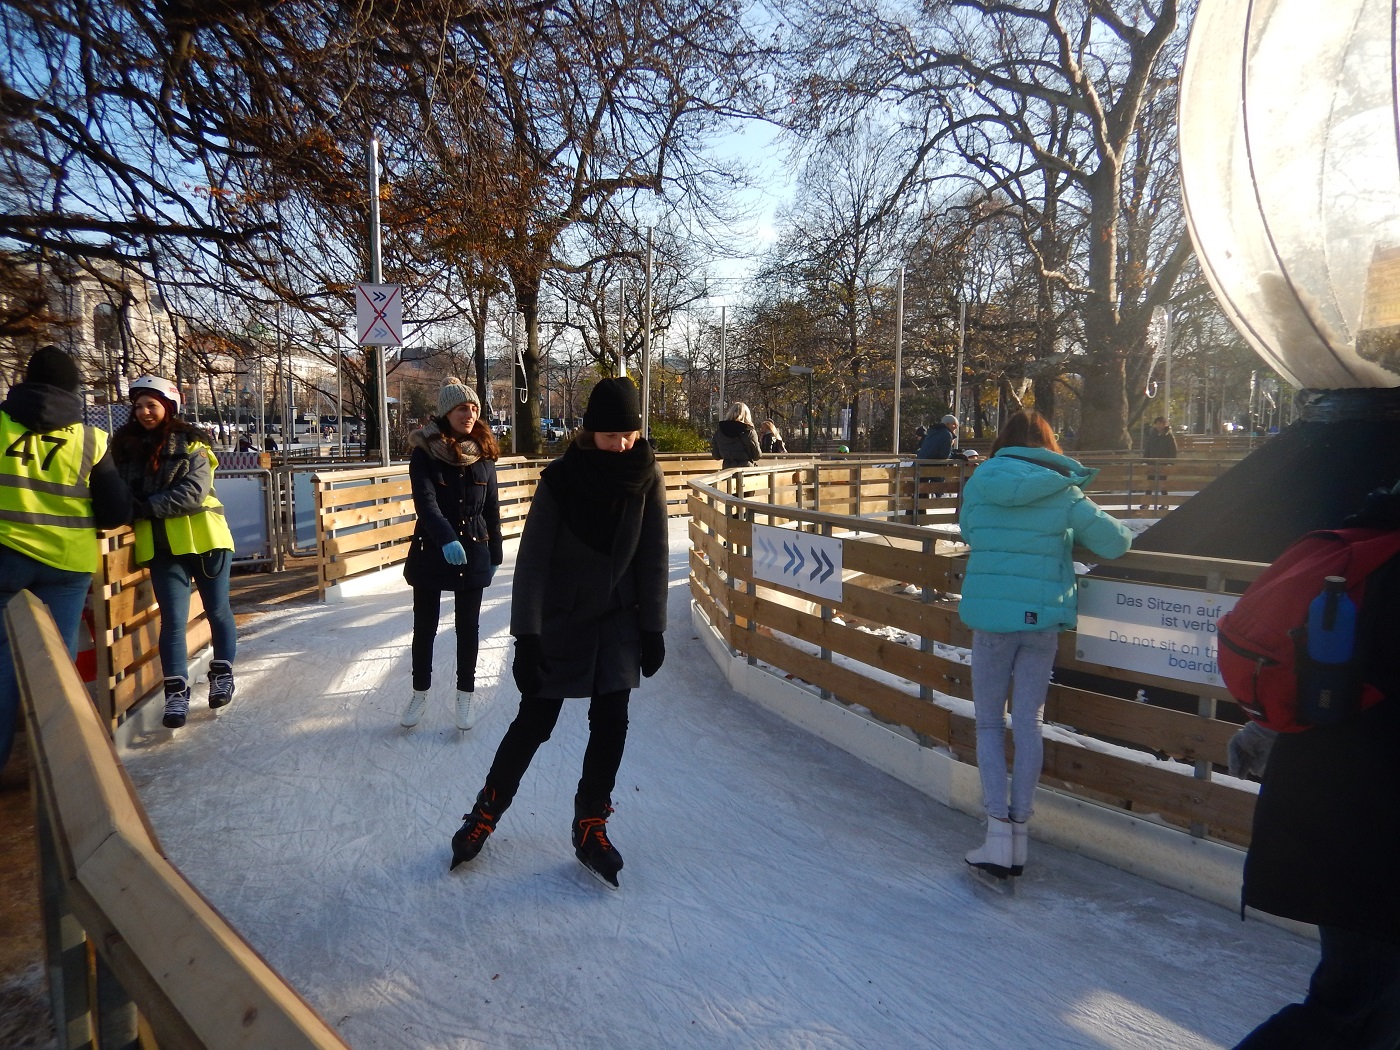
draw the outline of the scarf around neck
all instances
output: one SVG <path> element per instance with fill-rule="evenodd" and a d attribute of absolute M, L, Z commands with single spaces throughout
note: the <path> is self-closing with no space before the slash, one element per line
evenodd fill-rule
<path fill-rule="evenodd" d="M 583 446 L 576 440 L 570 444 L 563 455 L 546 467 L 541 476 L 558 502 L 566 526 L 587 546 L 604 554 L 610 553 L 629 499 L 646 493 L 656 482 L 654 452 L 646 439 L 640 439 L 627 452 L 616 453 Z"/>
<path fill-rule="evenodd" d="M 409 442 L 411 446 L 421 448 L 433 458 L 450 465 L 468 467 L 482 458 L 482 451 L 476 441 L 468 437 L 454 438 L 441 432 L 436 421 L 429 421 L 425 426 L 410 433 Z"/>

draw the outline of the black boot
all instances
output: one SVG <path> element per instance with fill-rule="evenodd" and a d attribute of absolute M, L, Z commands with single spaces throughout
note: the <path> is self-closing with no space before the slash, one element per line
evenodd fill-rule
<path fill-rule="evenodd" d="M 576 795 L 575 802 L 575 818 L 572 830 L 572 836 L 577 858 L 597 878 L 614 888 L 618 888 L 617 874 L 623 867 L 623 859 L 611 843 L 606 833 L 606 824 L 608 817 L 613 811 L 610 800 L 590 801 Z"/>
<path fill-rule="evenodd" d="M 463 817 L 464 824 L 452 838 L 452 859 L 449 870 L 476 857 L 483 847 L 486 840 L 495 829 L 496 823 L 506 807 L 497 803 L 497 795 L 493 788 L 485 786 L 478 795 L 473 809 Z"/>

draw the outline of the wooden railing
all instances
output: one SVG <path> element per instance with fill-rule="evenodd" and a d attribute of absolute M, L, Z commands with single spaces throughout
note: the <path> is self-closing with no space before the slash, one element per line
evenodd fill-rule
<path fill-rule="evenodd" d="M 324 599 L 335 585 L 380 571 L 404 561 L 416 521 L 407 465 L 384 468 L 329 471 L 315 475 L 319 595 Z M 548 461 L 505 458 L 498 462 L 497 473 L 503 533 L 506 537 L 517 535 L 523 528 L 536 485 Z M 719 464 L 709 457 L 660 456 L 666 481 L 669 512 L 673 515 L 685 514 L 688 478 L 713 471 Z"/>
<path fill-rule="evenodd" d="M 143 1020 L 156 1041 L 141 1040 L 142 1046 L 247 1050 L 276 1047 L 282 1050 L 345 1048 L 337 1034 L 227 923 L 167 861 L 111 743 L 108 727 L 94 708 L 46 608 L 29 592 L 20 592 L 5 611 L 24 708 L 38 800 L 44 915 L 55 1009 L 63 1046 L 136 1046 Z"/>
<path fill-rule="evenodd" d="M 899 495 L 873 496 L 884 484 L 868 484 L 868 467 L 861 467 L 862 479 L 827 478 L 828 464 L 792 471 L 777 485 L 772 471 L 731 473 L 691 483 L 691 591 L 698 608 L 733 651 L 810 684 L 825 696 L 868 709 L 878 720 L 910 730 L 929 746 L 944 746 L 963 762 L 975 762 L 975 723 L 971 713 L 970 634 L 956 615 L 967 553 L 952 531 L 915 527 L 879 517 L 899 507 Z M 1177 690 L 1196 698 L 1193 711 L 1172 710 L 1066 685 L 1051 685 L 1045 719 L 1064 728 L 1046 741 L 1043 783 L 1123 809 L 1157 814 L 1183 829 L 1237 843 L 1247 842 L 1255 795 L 1232 778 L 1217 776 L 1227 761 L 1227 743 L 1239 725 L 1226 691 L 1077 661 L 1075 634 L 1063 634 L 1057 667 L 1087 671 L 1139 687 Z M 751 548 L 754 523 L 841 538 L 844 584 L 840 601 L 820 601 L 797 590 L 755 578 Z M 1169 572 L 1185 587 L 1238 592 L 1264 565 L 1144 553 L 1130 555 L 1098 570 Z M 810 507 L 814 488 L 823 498 L 834 489 L 840 508 L 860 507 L 876 515 L 855 517 Z"/>

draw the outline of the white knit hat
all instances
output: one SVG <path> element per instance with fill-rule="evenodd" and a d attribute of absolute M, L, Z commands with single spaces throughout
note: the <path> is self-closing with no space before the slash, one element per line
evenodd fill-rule
<path fill-rule="evenodd" d="M 480 409 L 480 403 L 477 395 L 460 380 L 454 377 L 448 377 L 443 382 L 438 395 L 438 417 L 444 416 L 458 405 L 465 403 L 475 404 Z"/>

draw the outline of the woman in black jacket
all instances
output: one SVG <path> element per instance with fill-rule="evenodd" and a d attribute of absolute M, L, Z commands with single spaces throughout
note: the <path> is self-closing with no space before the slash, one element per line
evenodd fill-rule
<path fill-rule="evenodd" d="M 475 857 L 511 802 L 538 747 L 551 735 L 565 697 L 590 697 L 589 736 L 576 795 L 572 835 L 576 856 L 591 873 L 615 888 L 623 861 L 605 832 L 612 792 L 625 746 L 629 692 L 663 663 L 668 569 L 667 518 L 664 482 L 649 443 L 641 438 L 637 391 L 630 379 L 601 379 L 590 396 L 582 427 L 564 454 L 544 470 L 524 528 L 514 578 L 510 629 L 517 641 L 513 673 L 522 695 L 519 712 L 502 740 L 473 809 L 452 841 L 452 868 Z"/>
<path fill-rule="evenodd" d="M 416 725 L 425 711 L 431 680 L 434 644 L 439 622 L 442 591 L 454 592 L 457 646 L 456 726 L 463 731 L 473 728 L 487 704 L 475 694 L 475 672 L 478 653 L 479 616 L 483 592 L 503 557 L 495 462 L 500 450 L 488 426 L 480 419 L 478 397 L 456 378 L 446 379 L 438 395 L 438 416 L 408 438 L 412 449 L 409 471 L 417 520 L 405 567 L 405 578 L 413 590 L 412 695 L 400 721 L 405 728 Z"/>
<path fill-rule="evenodd" d="M 720 422 L 712 438 L 711 449 L 715 458 L 721 459 L 724 468 L 753 466 L 762 455 L 750 408 L 744 402 L 736 402 L 731 407 L 725 420 Z"/>

